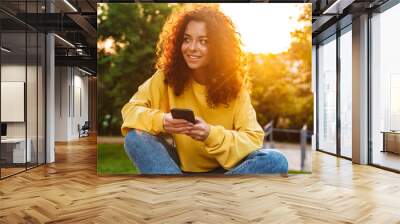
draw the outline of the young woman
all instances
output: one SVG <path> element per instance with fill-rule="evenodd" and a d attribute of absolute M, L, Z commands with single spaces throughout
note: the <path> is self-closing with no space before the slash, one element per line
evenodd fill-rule
<path fill-rule="evenodd" d="M 122 109 L 123 122 L 122 133 L 125 137 L 125 150 L 129 157 L 143 174 L 180 174 L 184 172 L 210 172 L 236 174 L 287 173 L 288 167 L 287 161 L 283 154 L 275 150 L 259 149 L 263 146 L 264 133 L 256 119 L 256 114 L 251 102 L 247 89 L 243 61 L 244 56 L 240 44 L 240 40 L 230 19 L 221 12 L 216 6 L 206 5 L 191 5 L 171 15 L 164 26 L 157 47 L 157 72 L 141 86 L 131 99 Z M 174 108 L 181 108 L 192 109 L 197 119 L 194 124 L 182 119 L 174 119 L 169 111 Z M 164 133 L 171 134 L 177 147 L 173 147 L 165 143 L 162 138 L 155 136 Z"/>

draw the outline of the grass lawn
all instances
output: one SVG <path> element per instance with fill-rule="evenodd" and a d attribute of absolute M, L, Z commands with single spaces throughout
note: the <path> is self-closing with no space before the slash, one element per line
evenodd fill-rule
<path fill-rule="evenodd" d="M 124 146 L 123 144 L 98 144 L 97 169 L 98 174 L 138 174 L 137 169 L 132 163 L 125 153 Z"/>
<path fill-rule="evenodd" d="M 293 170 L 289 170 L 288 173 L 289 174 L 311 174 L 311 172 L 309 171 Z"/>
<path fill-rule="evenodd" d="M 124 146 L 123 144 L 98 144 L 97 170 L 98 174 L 137 174 L 138 172 L 136 167 L 132 163 L 125 153 Z M 300 171 L 294 170 L 289 170 L 288 174 L 310 174 L 311 172 Z"/>

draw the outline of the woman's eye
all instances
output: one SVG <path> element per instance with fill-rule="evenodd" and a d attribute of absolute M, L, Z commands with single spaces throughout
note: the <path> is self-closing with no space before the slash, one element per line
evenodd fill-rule
<path fill-rule="evenodd" d="M 191 42 L 190 41 L 190 39 L 188 38 L 184 38 L 184 42 L 187 43 Z"/>
<path fill-rule="evenodd" d="M 200 40 L 200 42 L 202 45 L 206 45 L 207 44 L 207 40 Z"/>

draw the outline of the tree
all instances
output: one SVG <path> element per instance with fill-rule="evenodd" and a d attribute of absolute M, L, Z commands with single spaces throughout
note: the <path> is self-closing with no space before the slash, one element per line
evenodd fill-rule
<path fill-rule="evenodd" d="M 155 71 L 154 65 L 156 60 L 155 49 L 159 34 L 167 17 L 174 10 L 182 6 L 179 4 L 99 4 L 98 29 L 98 86 L 99 96 L 98 100 L 99 130 L 99 135 L 112 135 L 119 134 L 122 121 L 120 112 L 123 106 L 137 90 L 138 86 L 151 76 Z M 273 119 L 277 127 L 300 129 L 303 124 L 308 124 L 309 128 L 313 127 L 313 98 L 311 90 L 311 4 L 305 4 L 302 15 L 297 20 L 305 25 L 301 28 L 291 33 L 291 45 L 287 51 L 277 54 L 247 54 L 249 76 L 252 82 L 252 100 L 260 124 L 264 125 Z"/>
<path fill-rule="evenodd" d="M 98 41 L 99 45 L 98 54 L 98 98 L 99 135 L 114 135 L 120 133 L 120 127 L 122 123 L 121 112 L 122 106 L 127 102 L 137 90 L 138 86 L 151 76 L 155 71 L 155 52 L 158 36 L 167 17 L 175 6 L 168 4 L 99 4 L 98 29 Z M 113 44 L 107 47 L 107 43 Z"/>
<path fill-rule="evenodd" d="M 311 4 L 304 4 L 303 12 L 297 20 L 305 24 L 302 28 L 291 33 L 291 37 L 292 41 L 289 49 L 285 52 L 265 55 L 261 54 L 249 54 L 248 59 L 249 75 L 252 81 L 253 86 L 252 93 L 252 100 L 260 123 L 264 125 L 270 121 L 274 121 L 275 125 L 281 128 L 292 128 L 299 129 L 305 124 L 312 128 L 313 120 L 313 98 L 311 88 Z"/>

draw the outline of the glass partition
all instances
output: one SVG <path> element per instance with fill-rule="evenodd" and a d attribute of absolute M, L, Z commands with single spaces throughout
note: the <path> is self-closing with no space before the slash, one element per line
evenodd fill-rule
<path fill-rule="evenodd" d="M 0 12 L 0 47 L 1 45 L 0 70 L 1 91 L 0 106 L 1 132 L 2 137 L 0 147 L 0 179 L 36 166 L 45 162 L 45 70 L 44 68 L 46 55 L 45 50 L 45 35 L 39 31 L 17 19 L 18 16 L 23 16 L 25 12 L 32 13 L 38 13 L 43 11 L 44 1 L 12 1 L 1 1 L 0 7 L 10 13 Z"/>
<path fill-rule="evenodd" d="M 336 154 L 336 36 L 334 35 L 319 45 L 317 55 L 318 53 L 318 94 L 318 133 L 318 149 L 327 152 Z"/>
<path fill-rule="evenodd" d="M 44 33 L 38 33 L 38 61 L 37 68 L 38 72 L 37 79 L 37 99 L 38 103 L 37 108 L 37 147 L 38 145 L 37 151 L 38 155 L 37 156 L 37 161 L 39 165 L 45 163 L 45 118 L 45 86 L 46 88 L 45 81 L 45 67 L 46 61 L 45 63 L 46 57 L 45 47 L 46 41 Z"/>
<path fill-rule="evenodd" d="M 348 158 L 352 158 L 352 37 L 351 26 L 349 26 L 343 30 L 339 40 L 340 40 L 340 105 L 340 149 L 341 155 Z"/>
<path fill-rule="evenodd" d="M 27 89 L 26 100 L 27 108 L 26 106 L 27 114 L 27 139 L 28 145 L 27 150 L 30 151 L 30 157 L 28 161 L 27 166 L 29 168 L 37 165 L 37 150 L 38 146 L 37 142 L 38 113 L 37 109 L 38 101 L 37 103 L 38 93 L 37 83 L 38 77 L 38 69 L 37 65 L 38 61 L 38 51 L 37 47 L 38 37 L 37 33 L 29 30 L 27 34 L 27 54 Z"/>
<path fill-rule="evenodd" d="M 26 82 L 27 68 L 26 64 L 27 58 L 27 36 L 25 30 L 17 31 L 10 31 L 2 28 L 1 35 L 1 103 L 0 109 L 1 111 L 1 122 L 5 128 L 3 128 L 5 133 L 2 133 L 1 146 L 1 156 L 2 166 L 1 174 L 2 178 L 26 170 L 26 162 L 30 162 L 31 152 L 29 147 L 30 143 L 27 139 L 26 112 Z"/>
<path fill-rule="evenodd" d="M 372 123 L 371 127 L 372 153 L 371 157 L 373 164 L 397 170 L 400 170 L 400 66 L 398 54 L 400 51 L 400 46 L 398 42 L 400 38 L 400 34 L 396 28 L 400 19 L 400 4 L 399 4 L 379 14 L 375 14 L 371 19 L 372 39 L 371 57 L 372 61 L 371 86 L 371 119 Z"/>

